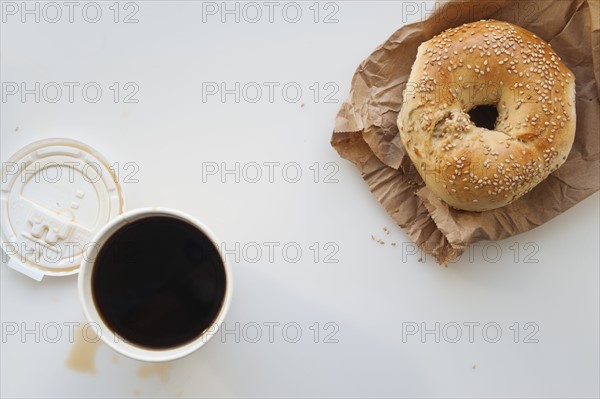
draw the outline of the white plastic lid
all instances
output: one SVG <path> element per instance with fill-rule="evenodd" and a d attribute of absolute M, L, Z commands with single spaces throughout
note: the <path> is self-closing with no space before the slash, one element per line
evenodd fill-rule
<path fill-rule="evenodd" d="M 0 209 L 1 227 L 0 242 L 2 249 L 9 257 L 8 266 L 38 281 L 46 275 L 61 276 L 78 273 L 84 250 L 89 246 L 94 235 L 113 218 L 123 213 L 125 206 L 122 188 L 108 162 L 103 156 L 89 146 L 74 140 L 61 138 L 38 141 L 20 150 L 2 165 L 2 176 L 0 195 Z"/>

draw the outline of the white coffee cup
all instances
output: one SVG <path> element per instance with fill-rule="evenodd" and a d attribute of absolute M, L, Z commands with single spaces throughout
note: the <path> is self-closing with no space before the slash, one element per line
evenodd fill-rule
<path fill-rule="evenodd" d="M 94 323 L 101 338 L 109 347 L 124 355 L 137 360 L 152 362 L 161 362 L 174 360 L 188 355 L 202 347 L 211 338 L 215 335 L 223 322 L 229 307 L 231 299 L 232 283 L 230 267 L 215 235 L 203 224 L 191 216 L 183 212 L 165 208 L 152 207 L 137 209 L 124 213 L 112 220 L 99 231 L 92 241 L 93 245 L 88 245 L 80 269 L 78 283 L 79 298 L 86 318 L 90 323 Z M 195 227 L 211 240 L 220 255 L 225 275 L 225 295 L 220 309 L 211 326 L 192 341 L 176 347 L 165 349 L 155 349 L 137 345 L 124 340 L 108 327 L 100 315 L 92 294 L 92 277 L 98 252 L 111 236 L 120 229 L 130 223 L 147 217 L 163 216 L 181 220 Z"/>

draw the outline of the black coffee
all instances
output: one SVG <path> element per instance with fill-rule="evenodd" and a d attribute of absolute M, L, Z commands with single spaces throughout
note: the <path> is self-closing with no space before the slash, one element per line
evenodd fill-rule
<path fill-rule="evenodd" d="M 113 234 L 102 247 L 96 260 L 92 278 L 92 294 L 100 315 L 107 326 L 123 339 L 133 344 L 154 349 L 164 349 L 179 346 L 197 338 L 214 322 L 224 301 L 226 286 L 226 277 L 222 260 L 217 249 L 206 235 L 187 222 L 172 217 L 154 216 L 135 221 L 123 227 Z"/>

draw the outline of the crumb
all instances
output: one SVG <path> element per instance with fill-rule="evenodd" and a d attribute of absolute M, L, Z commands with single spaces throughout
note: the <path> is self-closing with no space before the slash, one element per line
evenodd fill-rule
<path fill-rule="evenodd" d="M 300 106 L 302 109 L 305 105 L 305 103 L 303 102 L 302 103 L 301 101 Z"/>
<path fill-rule="evenodd" d="M 375 241 L 375 237 L 372 235 L 371 234 L 371 238 L 374 242 Z"/>
<path fill-rule="evenodd" d="M 379 239 L 380 240 L 377 240 L 378 243 L 382 245 L 386 244 L 385 243 L 383 240 Z"/>
<path fill-rule="evenodd" d="M 18 126 L 15 128 L 15 132 L 18 133 L 20 129 Z"/>
<path fill-rule="evenodd" d="M 399 208 L 395 208 L 394 211 L 394 213 L 398 213 L 399 212 Z"/>
<path fill-rule="evenodd" d="M 392 246 L 396 246 L 397 244 L 394 242 L 391 243 Z"/>
<path fill-rule="evenodd" d="M 474 362 L 473 361 L 472 368 L 473 369 L 475 369 L 477 366 L 478 365 Z"/>
<path fill-rule="evenodd" d="M 383 229 L 385 233 L 389 235 L 389 229 L 386 227 L 383 228 Z"/>
<path fill-rule="evenodd" d="M 419 258 L 418 262 L 423 262 L 423 258 L 421 258 L 423 257 Z"/>

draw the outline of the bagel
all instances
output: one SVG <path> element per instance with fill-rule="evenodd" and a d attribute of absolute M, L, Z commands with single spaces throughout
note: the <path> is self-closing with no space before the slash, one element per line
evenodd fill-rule
<path fill-rule="evenodd" d="M 400 137 L 406 151 L 430 191 L 454 208 L 470 211 L 485 211 L 505 206 L 528 192 L 564 163 L 573 144 L 576 124 L 575 101 L 575 77 L 549 45 L 530 31 L 509 23 L 492 20 L 482 20 L 447 30 L 420 45 L 404 94 L 403 104 L 397 120 Z"/>

